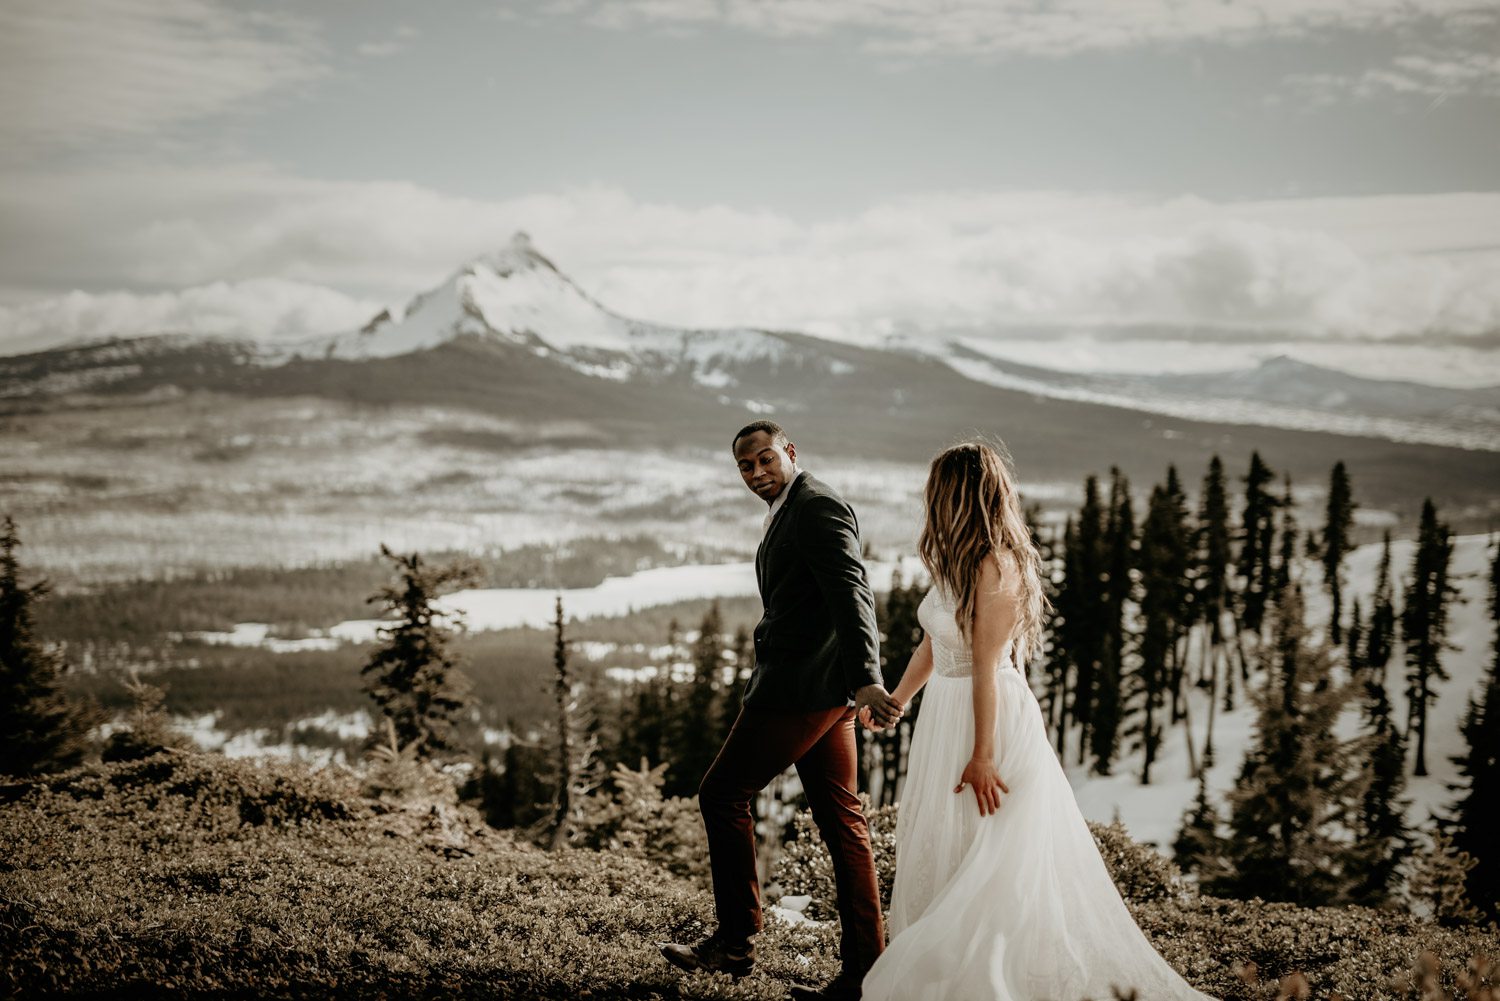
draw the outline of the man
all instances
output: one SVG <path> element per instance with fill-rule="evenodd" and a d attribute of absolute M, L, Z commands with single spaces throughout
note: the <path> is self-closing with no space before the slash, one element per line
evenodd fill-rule
<path fill-rule="evenodd" d="M 841 932 L 841 974 L 821 990 L 794 986 L 793 999 L 858 999 L 862 978 L 884 946 L 884 932 L 868 828 L 856 791 L 855 713 L 867 707 L 878 725 L 894 725 L 903 711 L 882 685 L 874 601 L 862 563 L 857 521 L 851 508 L 830 487 L 796 467 L 796 448 L 774 421 L 755 421 L 736 434 L 731 447 L 744 483 L 770 507 L 755 564 L 764 613 L 754 632 L 756 664 L 743 694 L 741 711 L 716 760 L 702 780 L 699 796 L 708 838 L 718 929 L 695 945 L 663 944 L 662 955 L 681 969 L 729 972 L 736 979 L 749 973 L 755 961 L 752 937 L 762 929 L 762 915 L 750 805 L 753 797 L 788 767 L 795 764 L 817 827 L 833 858 Z"/>

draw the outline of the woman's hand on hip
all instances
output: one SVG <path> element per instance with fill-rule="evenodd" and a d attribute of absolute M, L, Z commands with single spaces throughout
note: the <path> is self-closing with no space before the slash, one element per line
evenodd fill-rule
<path fill-rule="evenodd" d="M 966 765 L 954 793 L 962 793 L 966 786 L 973 789 L 981 816 L 987 816 L 994 813 L 1000 806 L 1002 793 L 1009 794 L 1008 787 L 1001 778 L 992 758 L 988 757 L 973 757 Z"/>

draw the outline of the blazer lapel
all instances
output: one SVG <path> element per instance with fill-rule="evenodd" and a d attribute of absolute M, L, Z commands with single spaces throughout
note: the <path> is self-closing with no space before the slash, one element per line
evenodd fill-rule
<path fill-rule="evenodd" d="M 764 535 L 757 552 L 756 563 L 758 586 L 764 602 L 769 590 L 769 568 L 768 563 L 769 545 L 775 535 L 780 531 L 787 520 L 787 514 L 808 475 L 804 472 L 800 472 L 786 489 L 787 493 L 785 499 Z"/>
<path fill-rule="evenodd" d="M 757 551 L 755 561 L 758 589 L 763 600 L 763 605 L 766 594 L 765 567 L 766 539 L 770 535 L 768 531 L 763 537 Z"/>

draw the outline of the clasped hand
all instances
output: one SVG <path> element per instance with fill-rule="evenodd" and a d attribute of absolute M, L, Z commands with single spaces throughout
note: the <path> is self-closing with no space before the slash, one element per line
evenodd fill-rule
<path fill-rule="evenodd" d="M 903 717 L 905 707 L 879 684 L 873 684 L 862 687 L 855 692 L 856 709 L 859 720 L 868 730 L 877 731 L 895 725 Z"/>

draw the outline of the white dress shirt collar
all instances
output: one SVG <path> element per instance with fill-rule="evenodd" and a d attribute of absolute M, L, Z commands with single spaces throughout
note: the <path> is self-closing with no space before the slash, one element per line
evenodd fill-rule
<path fill-rule="evenodd" d="M 768 532 L 773 520 L 784 504 L 795 482 L 803 475 L 803 471 L 799 469 L 783 489 L 772 502 L 763 523 L 763 533 Z"/>

